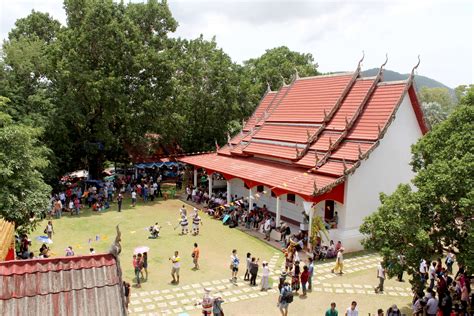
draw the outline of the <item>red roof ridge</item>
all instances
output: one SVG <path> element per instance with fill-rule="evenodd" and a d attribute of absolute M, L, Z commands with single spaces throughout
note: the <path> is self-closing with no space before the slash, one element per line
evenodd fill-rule
<path fill-rule="evenodd" d="M 408 79 L 403 79 L 405 80 L 389 81 L 382 81 L 377 84 L 378 86 L 393 85 L 405 84 L 409 83 L 410 80 Z"/>
<path fill-rule="evenodd" d="M 295 80 L 306 80 L 317 79 L 321 79 L 331 77 L 344 76 L 353 75 L 354 73 L 355 72 L 348 71 L 347 72 L 335 73 L 332 74 L 318 75 L 304 77 L 300 77 Z"/>

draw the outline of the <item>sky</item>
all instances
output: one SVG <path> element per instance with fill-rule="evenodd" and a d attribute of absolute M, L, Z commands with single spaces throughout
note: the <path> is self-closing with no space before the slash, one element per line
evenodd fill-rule
<path fill-rule="evenodd" d="M 215 36 L 218 45 L 237 62 L 260 56 L 268 49 L 284 45 L 295 51 L 313 54 L 321 72 L 354 70 L 364 50 L 363 70 L 378 67 L 383 63 L 387 53 L 389 60 L 386 68 L 408 74 L 417 61 L 417 56 L 421 55 L 421 63 L 418 69 L 418 74 L 427 76 L 454 88 L 459 85 L 474 83 L 474 1 L 454 0 L 449 1 L 399 0 L 346 1 L 332 0 L 307 1 L 299 0 L 220 0 L 216 1 L 200 0 L 168 0 L 171 12 L 180 25 L 173 37 L 195 38 L 202 34 L 207 40 Z M 0 0 L 0 36 L 4 40 L 17 19 L 28 15 L 33 10 L 47 12 L 64 24 L 66 19 L 61 0 Z"/>

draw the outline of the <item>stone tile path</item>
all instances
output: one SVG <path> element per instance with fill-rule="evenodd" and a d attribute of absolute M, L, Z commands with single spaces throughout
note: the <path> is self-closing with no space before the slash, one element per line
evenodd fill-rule
<path fill-rule="evenodd" d="M 278 279 L 284 264 L 278 270 L 277 263 L 283 257 L 281 252 L 275 252 L 269 262 L 270 274 L 273 281 L 272 288 L 265 292 L 260 291 L 260 286 L 250 287 L 248 283 L 243 281 L 242 275 L 236 284 L 231 283 L 228 278 L 185 285 L 170 289 L 138 292 L 132 293 L 129 309 L 131 315 L 175 315 L 202 308 L 194 304 L 202 299 L 205 287 L 211 289 L 213 294 L 223 297 L 226 305 L 239 301 L 277 294 Z M 328 263 L 316 263 L 313 284 L 313 292 L 325 292 L 337 294 L 355 294 L 401 296 L 411 296 L 411 287 L 385 287 L 384 294 L 375 294 L 373 285 L 364 284 L 328 283 L 331 279 L 339 277 L 331 272 L 334 262 Z M 375 255 L 366 255 L 344 260 L 344 273 L 348 274 L 363 270 L 375 268 L 381 259 Z M 340 282 L 345 282 L 342 277 Z"/>

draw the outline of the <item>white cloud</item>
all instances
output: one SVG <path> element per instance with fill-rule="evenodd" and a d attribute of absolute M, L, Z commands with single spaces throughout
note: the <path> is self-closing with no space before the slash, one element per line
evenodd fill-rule
<path fill-rule="evenodd" d="M 385 53 L 389 53 L 389 62 L 386 68 L 407 73 L 416 62 L 416 55 L 421 54 L 422 62 L 419 68 L 419 73 L 433 78 L 453 87 L 461 84 L 474 82 L 473 73 L 473 4 L 468 1 L 351 1 L 229 0 L 206 0 L 168 0 L 172 11 L 180 26 L 174 36 L 194 38 L 202 34 L 209 39 L 215 35 L 219 46 L 238 62 L 261 55 L 267 49 L 282 45 L 285 45 L 296 51 L 312 53 L 323 72 L 354 69 L 361 55 L 361 51 L 365 49 L 366 57 L 363 68 L 377 67 L 385 60 Z M 16 19 L 27 15 L 32 10 L 47 11 L 64 24 L 65 18 L 61 0 L 20 0 L 16 1 L 1 2 L 1 36 L 5 38 Z"/>

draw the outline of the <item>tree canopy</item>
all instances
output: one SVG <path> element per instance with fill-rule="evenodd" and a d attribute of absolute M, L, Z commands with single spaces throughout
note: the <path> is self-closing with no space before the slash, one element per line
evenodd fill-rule
<path fill-rule="evenodd" d="M 419 96 L 425 115 L 426 120 L 431 127 L 445 120 L 453 111 L 457 103 L 455 99 L 451 94 L 447 88 L 434 88 L 422 87 L 419 92 Z"/>
<path fill-rule="evenodd" d="M 474 139 L 471 134 L 474 129 L 474 89 L 470 89 L 454 112 L 444 121 L 438 124 L 412 147 L 412 165 L 416 175 L 413 181 L 416 191 L 408 184 L 401 184 L 392 195 L 381 194 L 381 205 L 378 211 L 366 218 L 360 230 L 366 237 L 363 243 L 366 248 L 381 252 L 386 262 L 392 262 L 393 272 L 403 268 L 410 274 L 417 273 L 420 260 L 443 256 L 444 252 L 452 248 L 459 262 L 465 264 L 471 272 L 474 266 Z M 405 255 L 407 266 L 401 267 L 397 260 L 397 255 Z"/>
<path fill-rule="evenodd" d="M 48 207 L 49 203 L 49 196 L 51 189 L 43 180 L 42 172 L 48 166 L 47 154 L 47 148 L 39 143 L 38 138 L 41 134 L 41 130 L 22 124 L 15 123 L 12 119 L 11 116 L 4 112 L 8 102 L 7 98 L 0 98 L 0 188 L 0 216 L 6 220 L 15 223 L 16 228 L 21 231 L 29 231 L 34 228 L 41 216 Z"/>

